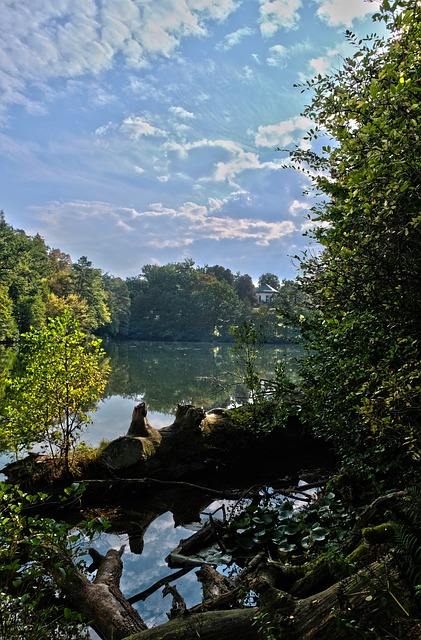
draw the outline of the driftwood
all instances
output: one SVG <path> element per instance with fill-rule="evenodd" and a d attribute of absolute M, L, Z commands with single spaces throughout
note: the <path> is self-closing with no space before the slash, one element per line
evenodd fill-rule
<path fill-rule="evenodd" d="M 355 637 L 365 637 L 364 630 L 375 627 L 378 637 L 387 637 L 392 624 L 397 639 L 416 640 L 421 637 L 421 630 L 411 595 L 397 565 L 383 541 L 379 544 L 367 542 L 371 553 L 363 561 L 360 569 L 348 576 L 339 572 L 341 561 L 335 566 L 335 555 L 327 562 L 320 559 L 312 565 L 294 566 L 268 561 L 264 553 L 258 554 L 231 582 L 210 567 L 203 565 L 198 572 L 203 585 L 205 601 L 187 610 L 182 593 L 168 586 L 176 577 L 176 573 L 153 588 L 165 586 L 164 593 L 173 597 L 171 619 L 165 624 L 149 630 L 129 601 L 136 602 L 137 598 L 125 599 L 119 588 L 123 549 L 110 551 L 104 556 L 93 550 L 89 550 L 93 563 L 89 569 L 98 571 L 92 583 L 69 562 L 65 578 L 54 570 L 56 559 L 52 553 L 50 572 L 56 580 L 59 588 L 71 601 L 72 607 L 80 611 L 105 640 L 187 640 L 198 637 L 204 640 L 260 640 L 266 636 L 279 640 L 348 640 Z M 364 526 L 371 523 L 370 514 L 377 519 L 383 504 L 391 505 L 400 492 L 387 496 L 387 501 L 379 500 L 362 513 Z M 243 608 L 242 601 L 250 590 L 257 594 L 257 606 Z M 357 529 L 350 532 L 350 539 L 358 544 Z M 347 541 L 341 551 L 351 550 Z"/>
<path fill-rule="evenodd" d="M 266 636 L 282 640 L 347 640 L 354 637 L 364 637 L 364 630 L 373 626 L 380 638 L 383 630 L 386 638 L 391 624 L 399 626 L 401 639 L 416 640 L 421 634 L 410 592 L 386 545 L 375 545 L 362 566 L 351 575 L 338 574 L 333 558 L 327 563 L 322 559 L 313 566 L 290 566 L 268 561 L 263 554 L 256 556 L 231 583 L 204 563 L 198 571 L 203 586 L 204 602 L 187 610 L 182 594 L 170 585 L 173 579 L 166 579 L 150 588 L 161 588 L 173 598 L 173 617 L 165 624 L 149 630 L 132 605 L 141 593 L 126 600 L 120 590 L 123 549 L 110 551 L 104 556 L 90 549 L 96 576 L 92 583 L 69 560 L 65 577 L 55 568 L 57 558 L 52 553 L 51 564 L 47 569 L 59 588 L 105 640 L 239 640 L 260 640 Z M 199 514 L 221 490 L 227 477 L 251 477 L 255 483 L 259 475 L 274 478 L 273 468 L 285 474 L 291 469 L 320 464 L 327 449 L 295 424 L 258 441 L 255 437 L 249 439 L 231 425 L 225 411 L 209 414 L 190 406 L 179 407 L 173 424 L 157 432 L 147 421 L 145 404 L 135 407 L 128 435 L 111 443 L 97 462 L 78 470 L 83 479 L 87 478 L 88 491 L 99 503 L 116 505 L 113 489 L 118 485 L 118 496 L 121 501 L 128 496 L 131 502 L 130 522 L 136 521 L 136 534 L 129 541 L 134 550 L 142 552 L 144 531 L 152 520 L 165 511 L 172 510 L 176 523 L 193 522 L 192 513 Z M 389 507 L 402 493 L 375 501 L 363 512 L 356 531 L 351 531 L 346 552 L 350 552 L 359 542 L 357 538 L 361 531 L 386 503 Z M 257 596 L 256 607 L 243 607 L 243 598 L 251 589 Z M 128 531 L 123 517 L 113 521 L 113 530 Z M 203 489 L 210 478 L 216 482 L 207 494 Z M 184 554 L 193 548 L 190 541 L 181 545 Z"/>
<path fill-rule="evenodd" d="M 157 430 L 148 423 L 146 403 L 135 406 L 127 434 L 111 441 L 94 461 L 83 461 L 62 479 L 61 485 L 67 486 L 73 481 L 110 481 L 109 500 L 113 500 L 112 491 L 118 492 L 119 502 L 123 494 L 117 485 L 124 480 L 132 481 L 146 478 L 150 481 L 181 481 L 205 485 L 216 490 L 235 484 L 237 490 L 249 485 L 251 476 L 256 484 L 277 480 L 281 463 L 283 475 L 296 474 L 291 480 L 292 484 L 298 481 L 297 470 L 332 466 L 335 462 L 326 444 L 320 439 L 313 437 L 293 415 L 285 425 L 275 427 L 271 433 L 257 436 L 253 430 L 239 426 L 229 409 L 213 409 L 207 412 L 191 405 L 178 405 L 173 424 Z M 18 483 L 27 490 L 51 489 L 51 465 L 48 456 L 32 454 L 31 458 L 9 464 L 2 471 L 11 483 Z M 60 483 L 55 475 L 54 484 L 56 488 Z"/>
<path fill-rule="evenodd" d="M 258 640 L 270 634 L 278 640 L 346 640 L 357 636 L 359 627 L 364 638 L 364 623 L 388 634 L 388 617 L 394 617 L 408 640 L 419 638 L 420 627 L 412 616 L 413 612 L 409 594 L 391 557 L 387 556 L 383 559 L 374 562 L 354 575 L 333 584 L 324 590 L 302 599 L 295 598 L 275 586 L 276 580 L 274 571 L 258 561 L 256 575 L 250 585 L 259 597 L 258 607 L 213 610 L 206 607 L 206 601 L 201 612 L 188 611 L 181 596 L 176 589 L 166 587 L 163 593 L 173 595 L 173 613 L 178 613 L 165 624 L 151 629 L 144 628 L 128 635 L 123 631 L 134 624 L 143 625 L 135 613 L 135 624 L 126 610 L 120 614 L 122 621 L 120 629 L 115 628 L 110 636 L 110 624 L 104 625 L 104 618 L 107 612 L 101 600 L 102 617 L 100 630 L 106 639 L 127 640 L 188 640 L 195 637 L 204 640 Z M 216 583 L 220 591 L 229 590 L 230 586 L 220 575 L 215 581 L 212 569 L 206 568 L 210 581 Z M 73 572 L 69 579 L 74 584 L 71 590 L 80 608 L 85 592 L 76 593 L 74 587 L 79 585 L 79 576 Z M 220 602 L 227 594 L 218 595 Z M 238 587 L 234 587 L 234 591 L 238 596 Z M 84 609 L 88 608 L 85 602 Z M 112 583 L 115 587 L 114 577 Z"/>
<path fill-rule="evenodd" d="M 121 592 L 119 587 L 123 566 L 121 558 L 124 551 L 124 545 L 118 550 L 110 549 L 105 556 L 90 548 L 89 552 L 93 560 L 90 570 L 98 572 L 92 582 L 69 561 L 67 562 L 65 578 L 56 568 L 53 557 L 49 571 L 54 577 L 61 590 L 71 601 L 75 609 L 79 611 L 104 640 L 121 640 L 135 633 L 144 631 L 148 628 L 136 610 L 129 604 Z"/>
<path fill-rule="evenodd" d="M 117 470 L 126 468 L 140 462 L 144 462 L 153 456 L 156 452 L 161 442 L 162 438 L 160 431 L 152 428 L 147 419 L 147 409 L 145 403 L 141 403 L 134 408 L 131 422 L 127 435 L 114 440 L 104 451 L 101 458 L 101 462 L 112 470 Z"/>
<path fill-rule="evenodd" d="M 211 477 L 214 484 L 226 485 L 227 481 L 234 478 L 237 484 L 242 477 L 249 479 L 251 471 L 257 482 L 260 477 L 273 477 L 274 470 L 278 473 L 280 459 L 286 474 L 291 469 L 303 468 L 332 462 L 332 458 L 325 443 L 309 434 L 300 424 L 297 418 L 292 417 L 285 426 L 281 426 L 265 436 L 257 437 L 251 429 L 240 428 L 232 417 L 231 410 L 212 409 L 208 412 L 191 405 L 178 405 L 173 424 L 158 430 L 154 429 L 147 420 L 147 407 L 144 402 L 134 408 L 131 424 L 127 434 L 111 442 L 104 450 L 95 463 L 84 467 L 81 472 L 84 478 L 142 478 L 146 477 L 158 480 L 184 480 L 196 482 Z"/>

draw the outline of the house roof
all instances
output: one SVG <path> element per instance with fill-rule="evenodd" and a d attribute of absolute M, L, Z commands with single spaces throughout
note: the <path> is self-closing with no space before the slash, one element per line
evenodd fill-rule
<path fill-rule="evenodd" d="M 264 284 L 259 287 L 256 290 L 257 293 L 278 293 L 277 289 L 273 288 L 273 287 L 267 284 Z"/>

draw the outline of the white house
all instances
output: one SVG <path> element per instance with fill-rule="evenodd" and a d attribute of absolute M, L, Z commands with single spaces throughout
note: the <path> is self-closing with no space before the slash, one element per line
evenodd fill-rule
<path fill-rule="evenodd" d="M 279 292 L 271 286 L 267 284 L 264 284 L 256 289 L 256 292 L 259 304 L 265 304 L 270 302 L 273 295 Z"/>

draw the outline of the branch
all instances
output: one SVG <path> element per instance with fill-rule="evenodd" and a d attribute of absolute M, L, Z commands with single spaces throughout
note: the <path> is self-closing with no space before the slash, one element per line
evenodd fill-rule
<path fill-rule="evenodd" d="M 191 571 L 193 567 L 186 567 L 159 580 L 152 585 L 147 589 L 126 599 L 131 604 L 146 600 L 147 598 L 163 586 L 165 586 L 178 579 L 185 575 Z"/>

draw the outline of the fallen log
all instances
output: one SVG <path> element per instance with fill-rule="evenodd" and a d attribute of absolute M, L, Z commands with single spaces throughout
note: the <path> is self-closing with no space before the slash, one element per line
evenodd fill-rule
<path fill-rule="evenodd" d="M 298 480 L 298 470 L 306 469 L 332 468 L 336 463 L 325 442 L 311 435 L 293 415 L 286 424 L 275 428 L 270 433 L 257 435 L 252 425 L 246 428 L 240 425 L 231 410 L 213 409 L 207 412 L 191 405 L 178 405 L 173 423 L 157 431 L 148 423 L 146 403 L 141 403 L 134 408 L 131 421 L 127 434 L 110 442 L 95 460 L 79 460 L 70 473 L 60 478 L 51 473 L 52 464 L 48 456 L 33 454 L 27 459 L 7 465 L 2 471 L 11 483 L 19 483 L 21 487 L 30 490 L 58 488 L 69 485 L 72 481 L 107 480 L 116 485 L 123 480 L 148 479 L 156 481 L 182 481 L 209 486 L 215 490 L 233 484 L 239 489 L 248 485 L 251 473 L 256 484 L 278 480 L 280 467 L 284 476 L 293 475 L 288 480 L 294 485 Z"/>
<path fill-rule="evenodd" d="M 280 459 L 285 473 L 292 469 L 308 468 L 332 464 L 333 459 L 325 442 L 311 435 L 299 422 L 297 418 L 291 418 L 286 425 L 277 427 L 269 434 L 257 436 L 252 428 L 245 428 L 236 423 L 235 416 L 230 410 L 213 409 L 207 412 L 191 405 L 178 405 L 173 423 L 159 430 L 153 429 L 147 420 L 147 408 L 144 402 L 134 408 L 131 424 L 127 434 L 110 442 L 95 462 L 84 466 L 80 473 L 84 478 L 123 477 L 140 478 L 146 477 L 158 480 L 188 480 L 195 482 L 211 477 L 214 484 L 224 485 L 234 478 L 238 487 L 240 478 L 249 478 L 251 468 L 257 483 L 261 477 L 273 477 L 273 469 L 278 472 Z"/>
<path fill-rule="evenodd" d="M 249 608 L 225 611 L 213 611 L 192 615 L 180 616 L 164 624 L 141 633 L 132 635 L 123 640 L 199 640 L 240 640 L 261 640 L 262 636 L 255 624 L 256 609 Z"/>
<path fill-rule="evenodd" d="M 124 551 L 124 545 L 118 550 L 110 549 L 105 556 L 92 549 L 88 550 L 93 561 L 90 567 L 91 571 L 98 571 L 92 582 L 74 566 L 70 560 L 66 560 L 65 577 L 57 567 L 63 565 L 64 558 L 60 557 L 60 563 L 56 563 L 54 557 L 51 558 L 51 565 L 48 569 L 55 579 L 63 594 L 70 599 L 75 609 L 79 611 L 104 640 L 121 640 L 133 634 L 144 631 L 148 628 L 137 611 L 127 601 L 120 590 L 120 579 L 122 574 L 123 564 L 121 558 Z"/>
<path fill-rule="evenodd" d="M 251 607 L 195 613 L 186 612 L 163 625 L 130 636 L 124 640 L 187 640 L 199 637 L 203 640 L 257 640 L 269 636 L 278 640 L 345 640 L 356 637 L 364 637 L 370 628 L 387 637 L 392 624 L 395 631 L 398 627 L 401 635 L 397 637 L 415 640 L 420 637 L 420 626 L 414 615 L 409 593 L 392 559 L 388 557 L 374 562 L 354 575 L 333 584 L 328 589 L 303 599 L 294 598 L 288 593 L 273 586 L 273 575 L 262 570 L 251 585 L 259 595 L 258 607 Z"/>

